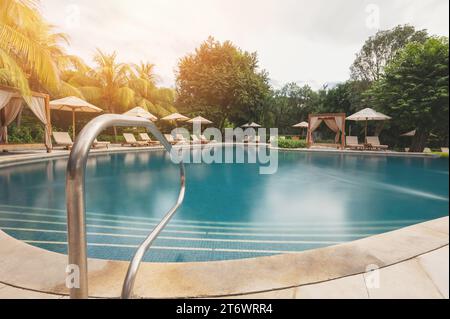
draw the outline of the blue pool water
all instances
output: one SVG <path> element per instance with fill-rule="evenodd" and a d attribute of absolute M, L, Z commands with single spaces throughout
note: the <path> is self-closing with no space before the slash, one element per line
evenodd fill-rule
<path fill-rule="evenodd" d="M 186 168 L 187 178 L 187 191 L 184 204 L 146 256 L 145 261 L 178 262 L 237 259 L 300 251 L 338 244 L 393 230 L 420 222 L 448 215 L 449 181 L 448 160 L 442 159 L 372 156 L 312 153 L 280 152 L 278 173 L 271 175 L 260 175 L 257 164 L 188 164 Z M 179 171 L 164 152 L 146 152 L 100 155 L 89 158 L 86 184 L 88 251 L 90 257 L 123 260 L 130 260 L 138 245 L 176 200 L 179 188 Z M 50 161 L 0 168 L 0 228 L 10 235 L 33 245 L 66 254 L 65 178 L 66 159 L 55 159 Z"/>

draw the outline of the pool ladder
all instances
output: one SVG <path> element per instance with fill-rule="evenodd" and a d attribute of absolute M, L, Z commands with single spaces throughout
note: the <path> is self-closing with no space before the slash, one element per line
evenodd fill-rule
<path fill-rule="evenodd" d="M 124 126 L 131 127 L 144 127 L 156 137 L 171 156 L 175 155 L 172 146 L 151 121 L 142 118 L 110 114 L 106 114 L 95 118 L 85 126 L 78 136 L 74 144 L 68 160 L 66 182 L 67 227 L 68 231 L 68 256 L 70 269 L 75 269 L 78 276 L 75 276 L 76 283 L 70 286 L 70 295 L 71 299 L 85 299 L 89 298 L 88 289 L 88 271 L 85 211 L 85 170 L 89 152 L 96 137 L 104 130 L 110 127 Z M 185 171 L 183 162 L 179 157 L 180 167 L 180 181 L 181 185 L 177 201 L 139 247 L 130 263 L 123 285 L 121 296 L 125 300 L 133 297 L 133 289 L 137 273 L 144 256 L 154 241 L 169 222 L 183 201 L 185 193 Z"/>

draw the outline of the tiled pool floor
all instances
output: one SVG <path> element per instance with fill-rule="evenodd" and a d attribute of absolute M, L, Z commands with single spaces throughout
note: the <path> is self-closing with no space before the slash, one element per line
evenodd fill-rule
<path fill-rule="evenodd" d="M 419 220 L 391 220 L 387 222 L 356 222 L 352 224 L 321 223 L 317 224 L 275 224 L 232 222 L 218 222 L 183 220 L 174 219 L 166 228 L 158 238 L 144 260 L 154 262 L 183 262 L 240 259 L 303 251 L 347 242 L 403 227 L 420 222 Z M 115 260 L 130 260 L 139 245 L 158 222 L 155 218 L 138 217 L 87 212 L 88 255 L 92 258 Z M 0 228 L 10 235 L 29 244 L 52 251 L 63 253 L 67 251 L 66 215 L 64 210 L 17 206 L 0 205 Z"/>

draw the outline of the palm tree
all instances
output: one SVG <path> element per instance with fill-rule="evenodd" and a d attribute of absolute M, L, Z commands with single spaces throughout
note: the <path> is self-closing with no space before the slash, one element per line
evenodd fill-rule
<path fill-rule="evenodd" d="M 130 79 L 130 87 L 136 92 L 136 104 L 142 107 L 152 113 L 160 117 L 163 117 L 172 113 L 176 112 L 176 110 L 173 106 L 175 97 L 174 96 L 174 91 L 169 89 L 159 88 L 155 86 L 158 79 L 154 72 L 155 65 L 150 63 L 141 62 L 139 65 L 133 64 L 132 67 L 133 72 Z"/>
<path fill-rule="evenodd" d="M 52 53 L 52 48 L 55 49 L 61 35 L 53 34 L 50 33 L 51 27 L 44 22 L 37 9 L 38 1 L 34 0 L 2 0 L 0 3 L 0 72 L 5 83 L 19 88 L 24 95 L 28 95 L 30 90 L 29 79 L 33 78 L 43 86 L 54 89 L 58 88 L 59 84 L 59 72 Z M 48 46 L 47 41 L 53 37 L 52 47 Z"/>
<path fill-rule="evenodd" d="M 96 104 L 106 110 L 112 113 L 120 112 L 125 110 L 133 104 L 135 93 L 128 85 L 131 68 L 125 63 L 116 63 L 117 53 L 107 54 L 98 49 L 93 61 L 97 64 L 95 68 L 88 68 L 87 72 L 79 71 L 74 73 L 68 80 L 69 84 L 79 89 L 86 99 Z"/>

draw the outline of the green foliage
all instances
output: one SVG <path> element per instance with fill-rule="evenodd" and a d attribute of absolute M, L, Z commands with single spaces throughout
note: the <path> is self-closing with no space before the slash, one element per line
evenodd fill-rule
<path fill-rule="evenodd" d="M 177 70 L 177 101 L 180 111 L 190 114 L 199 114 L 207 116 L 219 127 L 223 128 L 227 119 L 237 125 L 244 121 L 255 120 L 259 117 L 260 106 L 264 104 L 270 93 L 267 72 L 258 70 L 258 61 L 256 53 L 245 52 L 238 48 L 228 41 L 221 43 L 210 37 L 195 52 L 181 59 Z"/>
<path fill-rule="evenodd" d="M 301 87 L 295 83 L 288 83 L 280 89 L 273 92 L 273 96 L 270 102 L 265 109 L 266 117 L 266 123 L 263 123 L 268 127 L 276 127 L 280 128 L 280 132 L 284 134 L 289 133 L 298 133 L 299 129 L 292 128 L 292 125 L 296 124 L 301 121 L 307 121 L 309 113 L 316 109 L 318 104 L 318 95 L 307 85 Z"/>
<path fill-rule="evenodd" d="M 278 139 L 278 147 L 281 148 L 293 149 L 298 148 L 307 148 L 307 143 L 305 140 L 301 140 L 283 139 Z"/>
<path fill-rule="evenodd" d="M 31 115 L 23 115 L 21 126 L 14 122 L 8 128 L 8 142 L 14 144 L 14 143 L 19 144 L 43 143 L 44 139 L 44 134 L 45 130 L 43 125 Z"/>
<path fill-rule="evenodd" d="M 449 97 L 448 92 L 449 69 L 448 60 L 449 56 L 448 39 L 444 38 L 430 38 L 423 44 L 415 42 L 407 45 L 386 68 L 384 76 L 374 84 L 373 88 L 368 93 L 369 101 L 378 110 L 391 116 L 396 120 L 392 122 L 391 133 L 417 129 L 417 133 L 413 140 L 412 151 L 422 151 L 431 133 L 448 138 Z"/>
<path fill-rule="evenodd" d="M 400 25 L 390 30 L 383 30 L 378 32 L 367 40 L 360 51 L 351 67 L 351 78 L 354 80 L 358 80 L 370 83 L 379 80 L 383 73 L 385 67 L 396 55 L 398 51 L 404 48 L 407 44 L 412 42 L 423 43 L 427 40 L 428 36 L 426 30 L 416 31 L 414 27 L 409 25 Z"/>

